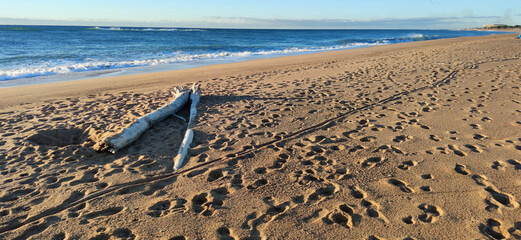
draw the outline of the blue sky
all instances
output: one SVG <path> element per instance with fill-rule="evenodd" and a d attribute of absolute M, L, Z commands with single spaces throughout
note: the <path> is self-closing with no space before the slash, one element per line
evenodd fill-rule
<path fill-rule="evenodd" d="M 0 0 L 0 24 L 86 25 L 91 26 L 129 26 L 176 27 L 253 28 L 341 28 L 401 28 L 434 29 L 439 28 L 450 29 L 478 27 L 488 23 L 521 24 L 521 0 L 402 0 L 372 0 L 368 1 L 332 0 L 210 0 L 110 0 Z"/>

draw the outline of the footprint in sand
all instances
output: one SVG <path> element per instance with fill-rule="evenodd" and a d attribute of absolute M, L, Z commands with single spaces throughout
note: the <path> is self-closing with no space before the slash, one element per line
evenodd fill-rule
<path fill-rule="evenodd" d="M 127 239 L 129 240 L 136 239 L 136 237 L 132 232 L 130 229 L 126 228 L 116 228 L 111 235 L 113 236 L 117 239 Z"/>
<path fill-rule="evenodd" d="M 270 169 L 281 169 L 284 165 L 289 159 L 290 157 L 289 155 L 285 153 L 280 153 L 282 154 L 279 154 L 278 158 L 274 161 L 273 165 L 268 168 Z"/>
<path fill-rule="evenodd" d="M 509 232 L 505 230 L 503 226 L 501 221 L 491 218 L 487 220 L 486 224 L 481 224 L 479 227 L 482 233 L 494 239 L 506 239 L 510 237 L 510 236 Z"/>
<path fill-rule="evenodd" d="M 237 174 L 233 175 L 233 176 L 231 180 L 231 186 L 236 189 L 240 189 L 244 187 L 242 184 L 243 184 L 243 182 L 242 175 L 240 174 Z"/>
<path fill-rule="evenodd" d="M 430 139 L 434 141 L 440 141 L 441 139 L 436 135 L 430 135 Z"/>
<path fill-rule="evenodd" d="M 256 181 L 248 186 L 247 185 L 247 189 L 248 189 L 252 190 L 257 189 L 267 184 L 268 184 L 268 180 L 267 180 L 263 178 L 257 180 Z"/>
<path fill-rule="evenodd" d="M 99 179 L 94 176 L 98 173 L 98 169 L 93 169 L 83 172 L 83 173 L 79 180 L 76 180 L 69 183 L 70 186 L 74 186 L 79 184 L 95 182 L 99 181 Z"/>
<path fill-rule="evenodd" d="M 480 134 L 474 134 L 473 138 L 477 140 L 483 140 L 488 139 L 488 137 L 484 135 Z"/>
<path fill-rule="evenodd" d="M 184 236 L 180 235 L 179 236 L 175 236 L 169 239 L 170 240 L 186 240 L 188 239 Z"/>
<path fill-rule="evenodd" d="M 412 216 L 408 216 L 406 217 L 405 217 L 401 220 L 405 223 L 411 225 L 411 224 L 415 224 L 416 222 Z"/>
<path fill-rule="evenodd" d="M 482 153 L 483 151 L 482 149 L 477 146 L 472 145 L 468 144 L 464 146 L 473 152 L 478 153 Z"/>
<path fill-rule="evenodd" d="M 215 181 L 224 177 L 223 170 L 221 169 L 217 169 L 213 170 L 208 173 L 207 180 L 209 182 L 211 182 Z"/>
<path fill-rule="evenodd" d="M 423 204 L 419 205 L 418 208 L 422 210 L 424 213 L 418 216 L 418 219 L 423 222 L 427 223 L 431 223 L 435 222 L 438 218 L 439 217 L 443 215 L 443 211 L 440 208 L 433 205 Z"/>
<path fill-rule="evenodd" d="M 422 177 L 420 178 L 427 180 L 434 179 L 434 178 L 433 174 L 424 174 L 420 176 Z"/>
<path fill-rule="evenodd" d="M 186 210 L 185 204 L 187 203 L 187 200 L 183 199 L 174 199 L 175 205 L 172 206 L 172 202 L 168 200 L 158 202 L 150 207 L 149 208 L 147 214 L 148 215 L 152 217 L 159 217 L 164 216 L 170 213 L 170 212 L 174 213 L 183 212 Z"/>
<path fill-rule="evenodd" d="M 267 171 L 265 167 L 258 167 L 260 168 L 255 168 L 253 171 L 257 174 L 265 174 Z"/>
<path fill-rule="evenodd" d="M 361 216 L 357 214 L 355 214 L 355 210 L 350 206 L 346 204 L 343 204 L 338 206 L 335 210 L 331 212 L 322 218 L 323 222 L 327 224 L 337 224 L 348 229 L 353 227 L 353 225 L 358 223 L 360 220 Z M 353 222 L 356 221 L 355 223 Z"/>
<path fill-rule="evenodd" d="M 507 162 L 515 167 L 516 170 L 521 170 L 521 161 L 513 159 L 509 159 Z"/>
<path fill-rule="evenodd" d="M 334 184 L 333 184 L 317 189 L 311 194 L 307 197 L 307 203 L 318 202 L 320 202 L 333 195 L 339 191 L 340 190 L 338 185 Z"/>
<path fill-rule="evenodd" d="M 352 196 L 358 199 L 362 199 L 367 197 L 367 193 L 357 186 L 351 186 L 350 188 Z"/>
<path fill-rule="evenodd" d="M 360 150 L 367 149 L 367 147 L 363 145 L 357 145 L 355 146 L 350 149 L 349 150 L 350 153 L 352 153 Z"/>
<path fill-rule="evenodd" d="M 360 138 L 360 141 L 363 142 L 372 142 L 376 140 L 377 138 L 373 136 L 368 136 Z"/>
<path fill-rule="evenodd" d="M 406 193 L 414 193 L 414 190 L 411 188 L 407 186 L 409 185 L 405 182 L 397 179 L 389 179 L 389 183 L 397 187 L 399 187 L 400 190 Z"/>
<path fill-rule="evenodd" d="M 453 145 L 448 145 L 448 148 L 454 152 L 454 154 L 459 155 L 457 156 L 461 156 L 463 157 L 467 155 L 467 153 L 459 149 L 457 146 Z"/>
<path fill-rule="evenodd" d="M 373 152 L 388 152 L 392 153 L 399 154 L 403 155 L 407 153 L 406 152 L 400 148 L 395 146 L 389 145 L 382 145 L 375 151 Z"/>
<path fill-rule="evenodd" d="M 209 141 L 210 145 L 209 147 L 212 149 L 214 149 L 222 151 L 226 151 L 231 150 L 230 146 L 234 145 L 235 142 L 223 136 L 219 136 L 217 139 Z"/>
<path fill-rule="evenodd" d="M 103 216 L 109 216 L 114 215 L 124 210 L 124 207 L 111 207 L 98 211 L 92 212 L 84 215 L 84 217 L 88 219 L 92 219 L 97 218 Z"/>
<path fill-rule="evenodd" d="M 81 204 L 80 204 L 76 206 L 69 209 L 68 210 L 69 214 L 68 212 L 68 217 L 73 218 L 80 216 L 78 212 L 84 209 L 85 209 L 86 205 L 87 204 L 83 203 Z"/>
<path fill-rule="evenodd" d="M 217 233 L 219 237 L 219 239 L 224 240 L 235 240 L 236 238 L 233 233 L 232 230 L 227 227 L 224 226 L 217 229 Z"/>
<path fill-rule="evenodd" d="M 488 122 L 492 121 L 492 118 L 491 117 L 484 117 L 480 120 L 484 122 Z"/>
<path fill-rule="evenodd" d="M 199 169 L 191 171 L 185 175 L 189 178 L 192 178 L 196 176 L 198 176 L 208 171 L 210 169 L 206 168 L 202 168 L 204 169 Z"/>
<path fill-rule="evenodd" d="M 405 161 L 401 163 L 398 167 L 399 168 L 403 170 L 407 170 L 412 167 L 416 166 L 419 163 L 413 160 L 407 160 L 409 161 Z"/>
<path fill-rule="evenodd" d="M 304 151 L 306 152 L 305 156 L 307 157 L 311 157 L 316 155 L 320 155 L 326 152 L 326 148 L 320 145 L 314 144 L 305 144 L 304 147 Z M 296 146 L 298 147 L 302 145 L 297 144 Z"/>
<path fill-rule="evenodd" d="M 241 225 L 242 229 L 250 230 L 250 236 L 246 239 L 265 239 L 265 237 L 262 237 L 263 233 L 263 229 L 267 228 L 269 224 L 280 217 L 282 217 L 285 212 L 290 209 L 290 202 L 286 202 L 276 205 L 272 202 L 274 202 L 272 198 L 268 197 L 269 198 L 264 201 L 270 206 L 263 215 L 257 216 L 257 212 L 253 212 L 246 217 L 246 221 Z"/>
<path fill-rule="evenodd" d="M 361 163 L 362 167 L 369 169 L 370 169 L 376 166 L 380 165 L 384 162 L 385 158 L 379 156 L 377 157 L 372 157 L 368 158 Z"/>
<path fill-rule="evenodd" d="M 463 175 L 469 175 L 470 173 L 470 172 L 465 165 L 461 164 L 456 164 L 455 169 L 455 171 Z"/>
<path fill-rule="evenodd" d="M 171 203 L 170 201 L 166 200 L 167 201 L 162 201 L 158 202 L 149 208 L 147 214 L 148 215 L 152 217 L 160 217 L 165 215 L 168 214 L 168 211 L 170 207 Z"/>
<path fill-rule="evenodd" d="M 472 177 L 476 182 L 479 185 L 484 186 L 486 191 L 490 193 L 492 198 L 499 203 L 508 208 L 518 208 L 520 204 L 516 201 L 514 196 L 510 194 L 501 191 L 495 186 L 491 183 L 485 175 L 479 175 L 477 174 L 472 176 Z M 487 207 L 487 209 L 497 209 L 496 205 L 493 201 L 489 200 L 487 200 L 490 206 Z"/>
<path fill-rule="evenodd" d="M 513 195 L 502 192 L 494 186 L 489 186 L 485 188 L 486 191 L 490 193 L 494 200 L 495 200 L 500 203 L 504 206 L 510 208 L 519 208 L 519 204 L 516 200 L 515 202 L 515 198 Z"/>
<path fill-rule="evenodd" d="M 496 161 L 492 164 L 492 168 L 499 171 L 505 171 L 506 169 L 505 165 L 507 165 L 504 162 L 500 161 Z"/>
<path fill-rule="evenodd" d="M 412 136 L 404 135 L 398 135 L 400 136 L 396 136 L 393 140 L 395 142 L 399 143 L 407 141 L 412 139 L 413 138 Z"/>
<path fill-rule="evenodd" d="M 36 189 L 28 188 L 27 189 L 11 190 L 13 191 L 8 190 L 6 194 L 0 197 L 0 201 L 1 203 L 10 202 L 20 199 L 18 198 L 24 196 L 31 194 L 29 193 L 33 193 L 35 190 Z"/>
<path fill-rule="evenodd" d="M 305 170 L 299 170 L 295 172 L 294 173 L 293 177 L 298 184 L 301 185 L 308 185 L 314 182 L 323 182 L 324 180 L 320 178 L 317 174 L 315 170 L 311 169 L 307 169 Z"/>
<path fill-rule="evenodd" d="M 379 211 L 380 206 L 375 202 L 368 200 L 364 199 L 361 201 L 361 205 L 366 208 L 366 213 L 369 217 L 378 219 L 384 223 L 388 223 L 388 219 Z"/>
<path fill-rule="evenodd" d="M 223 208 L 225 198 L 228 198 L 228 194 L 230 193 L 229 188 L 221 187 L 211 190 L 209 194 L 207 193 L 202 193 L 194 196 L 191 201 L 192 203 L 192 209 L 195 213 L 200 214 L 204 216 L 212 216 L 215 211 Z"/>

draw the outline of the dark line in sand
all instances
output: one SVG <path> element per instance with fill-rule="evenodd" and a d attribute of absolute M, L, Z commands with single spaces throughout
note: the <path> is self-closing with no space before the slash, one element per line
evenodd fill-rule
<path fill-rule="evenodd" d="M 454 77 L 459 70 L 454 70 L 444 78 L 429 85 L 411 90 L 398 93 L 374 103 L 350 110 L 336 117 L 325 120 L 319 123 L 296 132 L 284 135 L 282 138 L 273 140 L 256 146 L 252 149 L 232 153 L 233 157 L 222 157 L 188 168 L 175 172 L 125 183 L 115 185 L 111 187 L 91 194 L 83 198 L 67 204 L 62 204 L 53 208 L 44 211 L 25 220 L 26 221 L 11 225 L 8 223 L 2 223 L 2 225 L 7 225 L 7 226 L 0 228 L 0 234 L 17 229 L 21 227 L 34 222 L 43 218 L 60 212 L 90 200 L 103 196 L 107 194 L 126 187 L 133 187 L 142 185 L 160 180 L 167 180 L 178 176 L 182 174 L 220 161 L 236 159 L 258 151 L 273 144 L 286 141 L 292 139 L 293 137 L 305 134 L 309 131 L 323 127 L 330 123 L 361 111 L 369 109 L 386 104 L 392 101 L 398 100 L 407 95 L 413 93 L 427 89 L 435 88 L 449 83 Z"/>

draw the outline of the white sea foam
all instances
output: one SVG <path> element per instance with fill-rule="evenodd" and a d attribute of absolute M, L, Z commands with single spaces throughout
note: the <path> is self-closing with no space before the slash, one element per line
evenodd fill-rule
<path fill-rule="evenodd" d="M 199 29 L 179 28 L 135 28 L 115 27 L 95 27 L 93 28 L 88 28 L 92 30 L 111 31 L 142 31 L 146 32 L 151 31 L 207 31 L 203 29 Z"/>
<path fill-rule="evenodd" d="M 163 64 L 169 64 L 185 62 L 191 62 L 203 60 L 249 57 L 253 56 L 295 54 L 301 53 L 326 51 L 347 49 L 364 47 L 388 44 L 384 42 L 376 43 L 351 43 L 346 45 L 325 47 L 303 48 L 291 48 L 279 50 L 274 50 L 231 52 L 227 51 L 216 53 L 190 54 L 179 52 L 172 53 L 170 56 L 162 58 L 155 58 L 135 60 L 117 61 L 97 61 L 93 60 L 86 62 L 61 62 L 57 64 L 51 62 L 46 65 L 25 67 L 14 69 L 0 70 L 0 80 L 9 80 L 21 78 L 26 78 L 40 76 L 44 76 L 56 74 L 64 74 L 74 72 L 80 72 L 110 69 L 116 69 L 143 66 L 151 66 Z"/>
<path fill-rule="evenodd" d="M 423 34 L 419 33 L 412 33 L 407 35 L 406 34 L 406 38 L 414 39 L 419 38 L 424 38 L 425 36 Z"/>

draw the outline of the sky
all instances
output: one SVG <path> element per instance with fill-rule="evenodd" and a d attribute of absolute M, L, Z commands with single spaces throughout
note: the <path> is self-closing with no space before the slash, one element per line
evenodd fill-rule
<path fill-rule="evenodd" d="M 514 25 L 521 25 L 521 0 L 366 0 L 254 0 L 87 0 L 0 0 L 0 25 L 65 25 L 110 26 L 214 28 L 263 28 L 310 29 L 456 29 L 480 27 L 484 24 L 495 23 Z"/>

